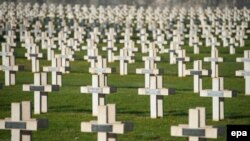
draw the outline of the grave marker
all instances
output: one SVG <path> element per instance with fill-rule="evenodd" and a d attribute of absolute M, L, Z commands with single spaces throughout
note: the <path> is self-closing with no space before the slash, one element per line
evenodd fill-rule
<path fill-rule="evenodd" d="M 209 75 L 209 71 L 207 70 L 202 69 L 202 60 L 196 60 L 195 62 L 194 60 L 193 69 L 187 70 L 185 71 L 186 75 L 193 75 L 193 91 L 196 93 L 200 92 L 201 89 L 202 91 L 202 76 L 206 76 Z"/>
<path fill-rule="evenodd" d="M 120 54 L 119 56 L 115 56 L 114 59 L 115 60 L 121 61 L 120 62 L 120 75 L 127 75 L 128 73 L 127 71 L 128 67 L 128 65 L 127 67 L 129 60 L 130 62 L 132 57 L 130 56 L 128 56 L 128 54 L 127 49 L 120 49 Z"/>
<path fill-rule="evenodd" d="M 163 96 L 164 96 L 175 93 L 173 89 L 168 89 L 162 88 L 162 76 L 150 76 L 150 81 L 149 79 L 150 84 L 148 88 L 139 88 L 138 90 L 138 94 L 141 95 L 150 95 L 150 106 L 151 118 L 163 117 Z"/>
<path fill-rule="evenodd" d="M 29 53 L 25 53 L 25 55 L 26 57 L 31 59 L 32 65 L 32 72 L 39 72 L 40 70 L 39 66 L 39 62 L 38 58 L 42 58 L 43 56 L 43 54 L 41 53 L 39 53 L 39 47 L 34 44 L 35 45 L 32 45 L 30 50 L 31 50 Z"/>
<path fill-rule="evenodd" d="M 218 121 L 224 119 L 224 98 L 231 98 L 237 95 L 236 91 L 226 90 L 224 90 L 224 81 L 222 77 L 218 77 L 220 78 L 213 78 L 212 83 L 212 90 L 201 90 L 200 92 L 200 96 L 203 97 L 212 97 L 212 98 L 213 115 L 212 116 L 214 121 Z"/>
<path fill-rule="evenodd" d="M 171 136 L 184 137 L 188 137 L 189 139 L 189 141 L 196 141 L 205 140 L 206 138 L 217 139 L 219 134 L 219 130 L 216 128 L 211 126 L 207 126 L 206 123 L 206 117 L 205 108 L 201 107 L 198 107 L 194 109 L 189 109 L 189 123 L 188 125 L 184 124 L 181 124 L 177 126 L 171 126 Z"/>
<path fill-rule="evenodd" d="M 178 76 L 181 77 L 185 77 L 186 73 L 185 75 L 186 67 L 186 62 L 190 61 L 190 58 L 188 57 L 186 57 L 186 51 L 184 50 L 179 50 L 177 51 L 178 57 L 177 55 L 176 60 L 178 63 Z"/>
<path fill-rule="evenodd" d="M 116 91 L 116 89 L 108 87 L 107 84 L 107 74 L 112 72 L 112 69 L 106 67 L 106 59 L 102 59 L 100 56 L 97 61 L 96 66 L 92 68 L 89 68 L 89 72 L 92 73 L 92 86 L 84 86 L 80 88 L 80 92 L 83 93 L 92 93 L 92 112 L 93 116 L 97 116 L 98 108 L 99 105 L 105 105 L 105 96 L 106 94 L 110 94 Z"/>
<path fill-rule="evenodd" d="M 98 136 L 98 141 L 116 141 L 117 137 L 117 134 L 123 134 L 125 133 L 133 130 L 133 124 L 129 122 L 117 122 L 116 119 L 116 109 L 115 104 L 108 104 L 107 106 L 103 105 L 98 107 L 98 114 L 97 121 L 83 122 L 81 122 L 81 132 L 97 132 Z"/>
<path fill-rule="evenodd" d="M 5 79 L 5 84 L 6 86 L 15 85 L 16 81 L 16 71 L 22 70 L 23 68 L 24 67 L 15 65 L 15 60 L 14 56 L 9 56 L 11 57 L 8 57 L 1 61 L 4 61 L 2 65 L 0 65 L 0 70 L 4 71 Z"/>
<path fill-rule="evenodd" d="M 47 100 L 48 102 L 48 92 L 57 91 L 59 90 L 59 86 L 57 85 L 48 85 L 47 82 L 47 73 L 34 73 L 34 84 L 24 84 L 23 87 L 23 91 L 34 91 L 34 113 L 37 114 L 43 113 L 47 113 L 48 106 Z"/>
<path fill-rule="evenodd" d="M 237 58 L 236 61 L 239 62 L 243 62 L 244 64 L 244 69 L 242 70 L 237 70 L 236 72 L 236 76 L 244 76 L 245 82 L 245 93 L 246 95 L 250 95 L 250 50 L 245 50 L 244 53 L 244 58 Z"/>
<path fill-rule="evenodd" d="M 0 120 L 0 129 L 9 130 L 11 130 L 11 141 L 31 141 L 32 139 L 32 131 L 36 131 L 40 128 L 47 128 L 48 126 L 48 120 L 44 119 L 35 119 L 31 118 L 31 103 L 28 101 L 24 101 L 20 103 L 11 103 L 11 118 L 7 118 L 4 120 Z"/>
<path fill-rule="evenodd" d="M 218 49 L 214 47 L 212 47 L 211 52 L 211 57 L 205 57 L 204 60 L 206 62 L 211 62 L 211 72 L 212 70 L 211 75 L 211 77 L 214 78 L 218 77 L 219 75 L 218 76 L 219 72 L 218 63 L 221 62 L 223 62 L 223 58 L 219 57 L 218 54 Z"/>

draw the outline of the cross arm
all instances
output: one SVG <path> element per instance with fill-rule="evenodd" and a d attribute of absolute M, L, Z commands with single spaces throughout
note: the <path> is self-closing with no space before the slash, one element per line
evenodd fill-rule
<path fill-rule="evenodd" d="M 19 70 L 19 66 L 8 66 L 2 65 L 1 67 L 0 65 L 0 70 L 7 71 L 18 71 Z"/>
<path fill-rule="evenodd" d="M 80 92 L 83 93 L 98 93 L 105 94 L 109 94 L 113 92 L 116 92 L 116 88 L 110 87 L 97 87 L 87 86 L 83 86 L 80 88 Z"/>
<path fill-rule="evenodd" d="M 215 58 L 209 57 L 205 57 L 204 60 L 206 62 L 223 62 L 223 58 L 219 57 Z"/>
<path fill-rule="evenodd" d="M 91 56 L 85 55 L 84 58 L 84 60 L 97 60 L 98 56 Z"/>
<path fill-rule="evenodd" d="M 237 70 L 235 74 L 237 76 L 250 76 L 250 71 L 238 70 Z"/>
<path fill-rule="evenodd" d="M 154 75 L 162 73 L 164 71 L 161 69 L 149 69 L 139 68 L 141 69 L 136 69 L 136 74 L 156 74 Z"/>
<path fill-rule="evenodd" d="M 81 122 L 81 132 L 103 132 L 119 134 L 124 134 L 125 132 L 132 131 L 133 129 L 133 124 L 130 122 L 119 122 L 103 124 L 99 124 L 95 121 L 90 121 L 92 122 Z"/>
<path fill-rule="evenodd" d="M 237 92 L 233 90 L 232 91 L 228 90 L 215 91 L 211 90 L 201 90 L 200 95 L 202 97 L 224 97 L 228 98 L 235 97 L 237 94 Z"/>
<path fill-rule="evenodd" d="M 138 94 L 141 95 L 165 95 L 174 94 L 175 92 L 175 90 L 173 89 L 167 89 L 163 88 L 159 89 L 153 89 L 143 88 L 139 88 L 138 90 Z"/>
<path fill-rule="evenodd" d="M 171 136 L 189 137 L 193 137 L 208 138 L 217 138 L 218 136 L 218 130 L 219 129 L 210 127 L 198 128 L 189 128 L 188 125 L 181 125 L 183 126 L 179 125 L 181 126 L 171 126 Z"/>
<path fill-rule="evenodd" d="M 176 57 L 176 61 L 182 61 L 186 62 L 190 61 L 190 58 L 188 57 Z"/>
<path fill-rule="evenodd" d="M 210 74 L 210 71 L 206 70 L 195 70 L 191 69 L 189 70 L 185 70 L 185 74 L 188 75 L 195 75 L 206 76 Z"/>
<path fill-rule="evenodd" d="M 47 92 L 58 91 L 59 89 L 59 85 L 42 85 L 44 86 L 40 85 L 26 84 L 24 84 L 23 87 L 23 91 L 34 91 Z"/>
<path fill-rule="evenodd" d="M 131 60 L 131 56 L 114 56 L 114 60 L 122 60 L 127 61 Z"/>
<path fill-rule="evenodd" d="M 25 57 L 33 57 L 42 58 L 43 56 L 43 54 L 41 53 L 25 53 Z"/>
<path fill-rule="evenodd" d="M 55 58 L 65 58 L 70 60 L 72 61 L 76 60 L 73 58 L 76 56 L 72 55 L 67 55 L 57 54 L 56 53 Z"/>
<path fill-rule="evenodd" d="M 114 72 L 114 69 L 110 68 L 89 68 L 89 72 L 91 73 L 102 74 L 106 74 Z"/>
<path fill-rule="evenodd" d="M 37 128 L 47 128 L 48 126 L 48 120 L 46 119 L 34 119 L 19 121 L 12 121 L 11 119 L 7 119 L 5 120 L 0 120 L 0 129 L 7 129 L 5 130 L 9 129 L 9 130 L 13 129 L 17 129 L 31 131 L 35 131 L 39 129 Z"/>
<path fill-rule="evenodd" d="M 150 60 L 148 61 L 152 60 L 157 61 L 161 61 L 161 58 L 157 56 L 155 57 L 150 57 L 146 56 L 148 57 L 142 57 L 142 60 L 145 61 Z"/>
<path fill-rule="evenodd" d="M 65 67 L 43 67 L 43 71 L 48 72 L 60 72 L 64 73 L 64 72 L 68 71 L 69 68 Z"/>
<path fill-rule="evenodd" d="M 105 51 L 109 50 L 116 51 L 117 51 L 117 47 L 102 47 L 102 50 Z"/>
<path fill-rule="evenodd" d="M 250 58 L 236 58 L 236 62 L 250 62 Z"/>
<path fill-rule="evenodd" d="M 135 43 L 140 44 L 148 44 L 150 42 L 147 40 L 140 40 L 142 39 L 139 40 Z"/>
<path fill-rule="evenodd" d="M 0 52 L 0 56 L 13 56 L 15 54 L 12 52 Z"/>

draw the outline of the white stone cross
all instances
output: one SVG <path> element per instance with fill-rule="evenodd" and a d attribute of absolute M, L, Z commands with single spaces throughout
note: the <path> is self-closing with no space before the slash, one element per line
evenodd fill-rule
<path fill-rule="evenodd" d="M 96 66 L 92 68 L 89 68 L 89 72 L 92 73 L 92 86 L 84 86 L 80 88 L 81 93 L 92 93 L 92 112 L 93 116 L 97 116 L 98 112 L 98 106 L 101 105 L 105 105 L 105 95 L 107 94 L 111 94 L 111 93 L 116 91 L 116 89 L 107 86 L 107 74 L 112 72 L 112 69 L 106 67 L 106 59 L 102 59 L 100 56 L 97 61 Z"/>
<path fill-rule="evenodd" d="M 132 57 L 135 56 L 134 53 L 135 52 L 139 51 L 137 50 L 139 49 L 135 47 L 135 44 L 133 40 L 128 41 L 130 42 L 123 43 L 125 44 L 124 49 L 127 49 L 128 51 L 128 55 Z"/>
<path fill-rule="evenodd" d="M 164 33 L 161 33 L 163 32 L 159 29 L 157 29 L 156 32 L 156 41 L 155 42 L 158 47 L 160 50 L 160 52 L 164 52 L 164 45 L 167 44 L 167 41 L 165 41 L 165 37 Z"/>
<path fill-rule="evenodd" d="M 87 50 L 87 55 L 84 56 L 84 59 L 91 63 L 91 67 L 94 67 L 94 65 L 99 55 L 98 54 L 98 48 L 97 48 L 95 43 L 91 39 L 87 39 L 87 46 L 85 46 L 81 49 Z"/>
<path fill-rule="evenodd" d="M 217 48 L 215 47 L 221 45 L 219 44 L 221 43 L 217 42 L 217 38 L 212 36 L 208 39 L 211 39 L 209 41 L 209 45 L 213 48 Z"/>
<path fill-rule="evenodd" d="M 15 54 L 13 53 L 14 51 L 14 49 L 9 45 L 5 43 L 3 43 L 1 44 L 2 48 L 2 49 L 0 53 L 0 56 L 2 56 L 2 65 L 6 60 L 7 59 Z"/>
<path fill-rule="evenodd" d="M 34 113 L 37 114 L 43 113 L 47 113 L 48 105 L 48 92 L 57 91 L 59 90 L 59 86 L 57 85 L 48 85 L 47 82 L 47 73 L 34 73 L 34 84 L 24 84 L 23 87 L 23 91 L 34 91 Z"/>
<path fill-rule="evenodd" d="M 124 36 L 124 40 L 121 40 L 120 43 L 124 43 L 125 45 L 129 43 L 131 41 L 130 37 L 132 36 L 132 31 L 131 30 L 133 29 L 126 27 L 125 30 L 125 32 L 120 35 L 123 35 Z"/>
<path fill-rule="evenodd" d="M 40 36 L 41 43 L 41 47 L 42 49 L 46 49 L 47 40 L 49 37 L 48 38 L 47 32 L 41 32 L 41 38 Z M 59 40 L 57 38 L 58 43 L 60 44 Z M 59 33 L 58 34 L 59 36 Z"/>
<path fill-rule="evenodd" d="M 236 96 L 236 91 L 226 90 L 224 90 L 224 81 L 222 77 L 217 77 L 219 78 L 213 78 L 212 81 L 212 90 L 201 90 L 200 92 L 200 96 L 203 97 L 212 97 L 213 116 L 212 114 L 212 116 L 214 121 L 218 121 L 224 119 L 224 98 L 230 98 Z"/>
<path fill-rule="evenodd" d="M 138 40 L 137 43 L 141 44 L 141 51 L 142 53 L 146 53 L 147 51 L 147 46 L 146 46 L 149 42 L 147 38 L 148 36 L 148 35 L 145 28 L 141 28 L 140 31 L 141 32 L 136 35 L 140 38 L 139 42 Z"/>
<path fill-rule="evenodd" d="M 209 75 L 209 71 L 207 70 L 202 69 L 202 60 L 196 60 L 195 62 L 194 60 L 193 69 L 187 70 L 185 71 L 186 75 L 193 75 L 193 91 L 196 93 L 200 92 L 201 89 L 202 91 L 202 76 L 206 76 Z"/>
<path fill-rule="evenodd" d="M 114 60 L 119 60 L 120 62 L 120 75 L 127 75 L 128 73 L 127 69 L 128 71 L 128 62 L 131 61 L 132 57 L 130 56 L 128 56 L 128 52 L 127 49 L 120 49 L 120 55 L 118 56 L 116 56 L 115 55 Z"/>
<path fill-rule="evenodd" d="M 79 51 L 80 49 L 76 46 L 78 46 L 78 42 L 72 38 L 68 38 L 70 39 L 67 39 L 67 47 L 68 47 L 75 51 Z"/>
<path fill-rule="evenodd" d="M 176 60 L 178 63 L 178 76 L 181 77 L 185 77 L 186 73 L 185 75 L 186 66 L 186 62 L 190 61 L 190 58 L 188 57 L 186 57 L 186 51 L 183 49 L 179 50 L 177 50 L 177 55 Z"/>
<path fill-rule="evenodd" d="M 194 36 L 193 39 L 193 44 L 192 42 L 193 46 L 194 54 L 199 54 L 199 48 L 200 48 L 202 44 L 203 43 L 199 41 L 199 37 L 198 36 Z"/>
<path fill-rule="evenodd" d="M 55 57 L 55 58 L 59 58 L 61 59 L 61 63 L 62 67 L 64 67 L 68 69 L 71 67 L 70 66 L 69 60 L 70 61 L 74 61 L 74 51 L 71 51 L 73 50 L 69 48 L 64 45 L 63 44 L 60 48 L 61 52 L 60 54 L 56 54 Z M 68 72 L 70 71 L 66 70 L 66 73 L 70 73 Z"/>
<path fill-rule="evenodd" d="M 175 93 L 174 92 L 174 90 L 173 90 L 162 88 L 163 83 L 162 80 L 162 76 L 150 76 L 149 80 L 150 82 L 149 88 L 139 88 L 138 90 L 138 94 L 141 95 L 150 95 L 150 106 L 151 118 L 163 117 L 163 96 L 164 96 Z"/>
<path fill-rule="evenodd" d="M 245 80 L 245 93 L 246 95 L 250 95 L 250 50 L 245 50 L 244 53 L 244 58 L 237 58 L 236 61 L 239 62 L 243 62 L 244 64 L 244 69 L 242 70 L 237 70 L 236 72 L 236 76 L 244 76 Z"/>
<path fill-rule="evenodd" d="M 161 73 L 161 70 L 157 69 L 157 64 L 154 62 L 159 61 L 162 59 L 156 54 L 157 50 L 157 49 L 153 47 L 155 46 L 151 46 L 151 48 L 149 48 L 149 56 L 145 57 L 143 57 L 144 65 L 145 67 L 144 68 L 136 69 L 136 74 L 144 74 L 145 76 L 145 88 L 149 88 L 150 84 L 150 75 L 156 75 Z"/>
<path fill-rule="evenodd" d="M 1 61 L 5 61 L 1 64 L 3 65 L 0 65 L 0 70 L 4 71 L 5 77 L 5 84 L 6 86 L 15 85 L 16 81 L 16 71 L 21 70 L 21 67 L 16 65 L 15 64 L 15 58 L 14 56 L 11 56 L 7 57 L 3 60 Z"/>
<path fill-rule="evenodd" d="M 37 131 L 39 127 L 40 128 L 47 128 L 48 126 L 48 120 L 46 119 L 37 119 L 31 118 L 31 113 L 32 115 L 31 109 L 31 105 L 30 101 L 22 101 L 24 102 L 18 103 L 17 102 L 11 103 L 11 118 L 7 118 L 3 120 L 0 120 L 0 129 L 9 130 L 11 130 L 11 141 L 32 141 L 32 131 Z"/>
<path fill-rule="evenodd" d="M 107 51 L 108 55 L 107 58 L 109 63 L 110 62 L 114 62 L 114 55 L 113 51 L 117 51 L 117 47 L 115 47 L 114 43 L 114 39 L 108 39 L 107 42 L 108 43 L 107 46 L 102 48 L 102 50 Z"/>
<path fill-rule="evenodd" d="M 25 53 L 25 55 L 26 57 L 31 59 L 32 67 L 32 72 L 39 72 L 40 70 L 39 66 L 39 62 L 38 58 L 42 58 L 43 56 L 43 54 L 41 53 L 39 53 L 39 47 L 35 44 L 33 44 L 30 49 L 30 51 L 27 51 L 30 53 Z"/>
<path fill-rule="evenodd" d="M 92 32 L 90 32 L 90 39 L 91 39 L 96 43 L 98 44 L 99 42 L 99 35 L 101 35 L 100 31 L 99 33 L 99 28 L 98 27 L 94 27 Z"/>
<path fill-rule="evenodd" d="M 245 45 L 245 41 L 243 40 L 248 38 L 247 37 L 245 34 L 245 30 L 243 29 L 237 29 L 236 31 L 236 35 L 235 36 L 238 41 L 239 41 L 239 45 L 240 47 L 244 47 Z"/>
<path fill-rule="evenodd" d="M 4 36 L 5 39 L 7 44 L 8 44 L 12 47 L 16 47 L 16 44 L 14 40 L 16 39 L 15 32 L 11 30 L 10 30 L 6 33 L 8 34 Z"/>
<path fill-rule="evenodd" d="M 227 28 L 226 30 L 224 26 L 222 28 L 221 35 L 218 36 L 220 37 L 222 41 L 223 47 L 227 47 L 228 45 L 228 38 L 230 38 L 229 32 Z"/>
<path fill-rule="evenodd" d="M 55 28 L 53 22 L 52 21 L 48 21 L 48 25 L 45 26 L 47 30 L 48 35 L 51 39 L 54 35 L 53 34 L 55 33 L 55 29 L 53 28 Z"/>
<path fill-rule="evenodd" d="M 111 41 L 115 43 L 115 36 L 117 35 L 114 28 L 109 28 L 108 32 L 105 34 L 107 37 L 107 39 L 104 39 L 103 42 L 107 42 Z"/>
<path fill-rule="evenodd" d="M 62 73 L 66 73 L 64 72 L 69 71 L 69 67 L 64 67 L 62 66 L 62 62 L 61 58 L 52 58 L 51 62 L 51 66 L 45 67 L 43 67 L 43 71 L 47 72 L 51 72 L 52 73 L 51 77 L 52 75 L 52 85 L 57 85 L 62 86 Z"/>
<path fill-rule="evenodd" d="M 236 50 L 235 50 L 237 46 L 239 46 L 238 42 L 236 42 L 234 37 L 229 37 L 229 44 L 228 42 L 229 48 L 229 53 L 231 54 L 235 54 Z"/>
<path fill-rule="evenodd" d="M 165 50 L 167 51 L 165 52 L 169 53 L 170 57 L 169 55 L 170 58 L 169 63 L 172 64 L 176 64 L 177 50 L 181 49 L 180 48 L 178 43 L 177 42 L 171 41 L 170 44 L 170 48 Z"/>
<path fill-rule="evenodd" d="M 218 75 L 219 73 L 218 63 L 220 62 L 223 62 L 223 58 L 219 57 L 218 54 L 218 49 L 214 47 L 212 47 L 211 52 L 211 57 L 205 57 L 204 60 L 206 62 L 211 62 L 211 72 L 212 70 L 211 75 L 211 77 L 214 78 L 220 76 Z"/>
<path fill-rule="evenodd" d="M 211 126 L 207 126 L 206 123 L 206 117 L 205 108 L 203 107 L 196 107 L 198 108 L 190 109 L 189 110 L 189 121 L 188 125 L 186 124 L 181 124 L 177 126 L 171 126 L 171 136 L 184 137 L 188 137 L 189 139 L 189 141 L 200 141 L 201 139 L 205 140 L 206 138 L 217 139 L 219 134 L 219 129 Z"/>
<path fill-rule="evenodd" d="M 116 121 L 116 109 L 115 104 L 108 104 L 107 106 L 103 105 L 98 107 L 98 114 L 97 121 L 83 122 L 81 122 L 81 132 L 97 132 L 98 136 L 98 137 L 97 141 L 116 141 L 117 137 L 117 134 L 124 134 L 125 132 L 132 131 L 133 129 L 133 124 L 130 122 L 120 122 Z"/>
<path fill-rule="evenodd" d="M 47 40 L 46 44 L 47 52 L 47 60 L 49 60 L 50 61 L 53 57 L 54 59 L 54 50 L 52 50 L 56 48 L 56 45 L 54 43 L 54 39 L 52 38 L 47 38 L 46 42 Z"/>

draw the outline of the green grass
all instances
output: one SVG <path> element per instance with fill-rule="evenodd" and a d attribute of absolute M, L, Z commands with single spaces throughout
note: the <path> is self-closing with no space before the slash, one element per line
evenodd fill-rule
<path fill-rule="evenodd" d="M 136 63 L 128 65 L 129 71 L 129 75 L 123 76 L 119 76 L 119 62 L 109 63 L 108 66 L 116 68 L 116 72 L 112 74 L 108 75 L 108 82 L 109 86 L 117 87 L 117 92 L 106 96 L 107 103 L 115 103 L 117 108 L 117 121 L 133 121 L 135 130 L 127 134 L 118 136 L 119 140 L 124 141 L 183 141 L 187 138 L 170 137 L 170 126 L 175 125 L 188 123 L 188 109 L 200 106 L 206 107 L 207 124 L 226 127 L 227 124 L 250 124 L 250 97 L 244 95 L 244 81 L 243 77 L 235 77 L 235 71 L 243 68 L 243 63 L 236 63 L 236 57 L 242 57 L 244 50 L 249 49 L 250 45 L 248 40 L 246 47 L 236 49 L 237 53 L 229 56 L 228 49 L 220 48 L 219 56 L 224 57 L 224 62 L 219 64 L 219 75 L 224 78 L 225 89 L 233 89 L 238 91 L 238 97 L 225 100 L 225 120 L 215 122 L 211 120 L 211 108 L 212 98 L 205 98 L 193 93 L 193 77 L 189 76 L 182 78 L 177 77 L 177 65 L 169 65 L 169 54 L 161 54 L 162 61 L 158 63 L 158 68 L 164 68 L 164 73 L 163 75 L 165 88 L 176 88 L 176 94 L 164 97 L 164 118 L 150 119 L 149 100 L 149 96 L 142 96 L 138 95 L 138 88 L 144 87 L 144 75 L 135 74 L 135 70 L 144 66 L 141 57 L 146 54 L 136 53 Z M 49 93 L 48 104 L 48 113 L 39 115 L 33 115 L 34 118 L 49 118 L 49 127 L 32 133 L 35 141 L 94 141 L 97 137 L 97 133 L 84 133 L 80 132 L 80 123 L 83 121 L 89 121 L 97 118 L 92 117 L 91 106 L 91 94 L 80 94 L 80 86 L 91 85 L 91 76 L 88 72 L 89 63 L 83 60 L 86 51 L 80 51 L 75 53 L 76 57 L 75 61 L 71 62 L 71 73 L 63 75 L 63 86 L 60 91 Z M 19 47 L 15 49 L 16 55 L 16 64 L 23 64 L 25 67 L 24 71 L 17 72 L 16 85 L 5 87 L 0 91 L 0 119 L 10 116 L 10 104 L 13 102 L 18 102 L 26 100 L 33 102 L 33 96 L 32 92 L 22 92 L 22 85 L 25 84 L 33 83 L 33 76 L 31 72 L 31 62 L 24 58 L 25 49 Z M 193 60 L 201 59 L 210 56 L 210 49 L 205 47 L 200 48 L 201 54 L 193 54 L 193 49 L 189 47 L 185 47 L 188 56 Z M 0 130 L 0 141 L 10 141 L 10 131 Z M 211 77 L 203 77 L 203 88 L 211 89 Z M 40 62 L 40 67 L 46 66 L 50 64 L 46 59 L 46 51 L 43 51 L 44 55 Z M 1 70 L 0 75 L 0 82 L 4 83 L 4 74 Z M 203 68 L 209 69 L 211 64 L 203 62 Z M 226 140 L 225 135 L 217 139 L 220 141 Z M 187 65 L 188 69 L 192 68 L 192 64 L 190 61 Z M 100 50 L 100 54 L 106 56 L 106 52 Z M 121 44 L 118 44 L 120 49 Z"/>

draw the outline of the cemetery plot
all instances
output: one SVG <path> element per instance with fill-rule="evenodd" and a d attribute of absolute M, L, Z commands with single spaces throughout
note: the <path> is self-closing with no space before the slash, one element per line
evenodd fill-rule
<path fill-rule="evenodd" d="M 45 117 L 51 121 L 50 127 L 45 130 L 40 130 L 33 135 L 34 140 L 64 141 L 75 140 L 116 140 L 117 134 L 122 134 L 126 131 L 131 131 L 131 123 L 117 121 L 131 121 L 135 126 L 132 132 L 119 136 L 122 141 L 173 140 L 183 140 L 170 135 L 171 126 L 186 122 L 187 112 L 190 107 L 200 106 L 207 108 L 206 114 L 203 108 L 192 109 L 190 113 L 190 119 L 201 119 L 199 120 L 190 120 L 189 125 L 177 126 L 178 134 L 172 135 L 188 137 L 192 140 L 197 140 L 207 138 L 216 138 L 220 141 L 225 140 L 225 135 L 221 137 L 217 136 L 217 129 L 205 125 L 205 115 L 212 126 L 225 126 L 232 123 L 239 124 L 249 124 L 250 106 L 248 94 L 249 89 L 248 75 L 249 59 L 249 32 L 250 10 L 246 8 L 222 8 L 142 7 L 138 8 L 134 6 L 123 5 L 117 6 L 98 6 L 59 4 L 17 3 L 5 2 L 0 5 L 0 41 L 1 45 L 0 56 L 0 83 L 4 83 L 0 93 L 0 119 L 13 115 L 8 105 L 16 101 L 31 100 L 34 104 L 30 110 L 34 110 L 36 117 Z M 19 127 L 15 131 L 26 129 L 23 122 L 18 120 L 13 124 L 7 123 L 7 127 Z M 0 140 L 11 140 L 11 136 L 8 131 L 0 130 Z M 234 97 L 236 93 L 232 90 L 237 90 L 237 97 L 229 99 L 225 102 L 225 98 Z M 15 64 L 24 64 L 24 70 L 20 72 L 20 66 Z M 89 134 L 84 132 L 95 132 L 99 135 Z M 117 109 L 113 105 L 108 103 L 116 103 Z M 210 99 L 204 97 L 212 97 L 213 103 Z M 34 95 L 29 94 L 34 91 Z"/>

